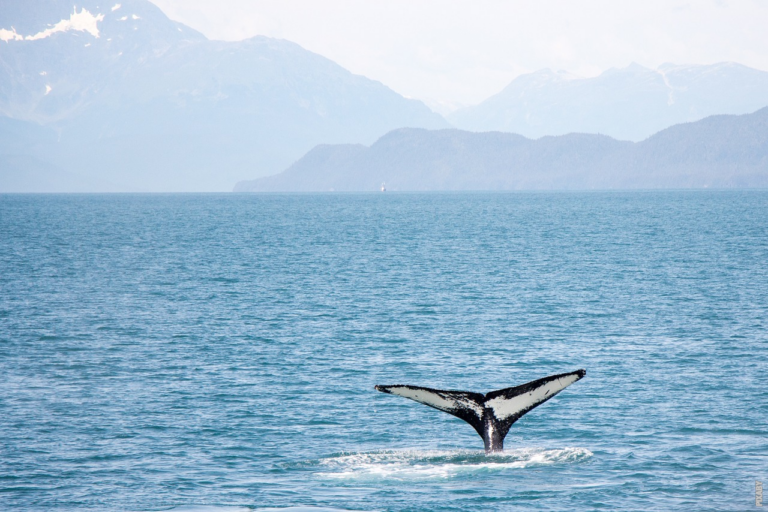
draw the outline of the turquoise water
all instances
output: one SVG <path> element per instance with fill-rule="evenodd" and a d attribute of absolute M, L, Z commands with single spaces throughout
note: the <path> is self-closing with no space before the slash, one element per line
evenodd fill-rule
<path fill-rule="evenodd" d="M 296 507 L 362 510 L 745 510 L 754 506 L 755 480 L 768 480 L 768 192 L 639 192 L 631 193 L 488 194 L 0 196 L 0 510 L 229 510 Z M 462 421 L 413 402 L 373 391 L 374 384 L 402 383 L 485 392 L 584 367 L 588 376 L 517 422 L 506 439 L 506 453 L 485 457 L 481 439 Z"/>

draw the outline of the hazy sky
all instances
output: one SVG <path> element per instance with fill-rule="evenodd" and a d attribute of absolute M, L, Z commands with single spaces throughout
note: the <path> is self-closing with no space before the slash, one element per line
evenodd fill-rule
<path fill-rule="evenodd" d="M 403 95 L 424 100 L 431 104 L 474 104 L 497 92 L 518 75 L 546 67 L 591 77 L 610 67 L 625 67 L 633 61 L 652 68 L 667 61 L 680 64 L 704 64 L 730 60 L 768 71 L 768 0 L 645 0 L 641 1 L 601 0 L 576 1 L 560 0 L 277 0 L 152 0 L 171 18 L 189 25 L 213 39 L 236 40 L 261 35 L 286 39 L 329 58 L 353 72 L 380 81 Z"/>

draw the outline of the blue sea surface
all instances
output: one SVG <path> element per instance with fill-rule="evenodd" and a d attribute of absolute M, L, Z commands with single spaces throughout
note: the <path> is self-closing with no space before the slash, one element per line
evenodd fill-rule
<path fill-rule="evenodd" d="M 679 192 L 237 195 L 3 195 L 0 204 L 0 510 L 253 510 L 290 508 L 294 510 L 747 510 L 755 506 L 755 480 L 768 481 L 768 192 Z M 414 402 L 374 391 L 373 385 L 400 383 L 484 392 L 579 368 L 588 370 L 585 378 L 514 424 L 501 454 L 484 456 L 482 441 L 467 423 Z"/>

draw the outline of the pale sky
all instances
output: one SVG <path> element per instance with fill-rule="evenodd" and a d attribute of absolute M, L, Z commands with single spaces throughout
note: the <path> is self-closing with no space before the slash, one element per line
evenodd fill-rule
<path fill-rule="evenodd" d="M 290 40 L 309 50 L 329 58 L 354 73 L 378 80 L 401 94 L 443 107 L 476 104 L 499 91 L 518 75 L 544 68 L 567 71 L 582 76 L 594 76 L 611 67 L 625 67 L 633 62 L 652 68 L 666 62 L 681 64 L 708 64 L 730 60 L 768 71 L 768 1 L 762 0 L 587 0 L 583 1 L 551 0 L 151 0 L 171 18 L 199 30 L 209 38 L 234 41 L 260 35 Z"/>

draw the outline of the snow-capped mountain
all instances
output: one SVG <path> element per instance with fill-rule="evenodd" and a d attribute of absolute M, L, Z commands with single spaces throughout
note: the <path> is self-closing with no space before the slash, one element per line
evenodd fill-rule
<path fill-rule="evenodd" d="M 145 0 L 102 1 L 98 0 L 0 0 L 0 116 L 31 125 L 25 130 L 42 132 L 33 144 L 0 144 L 0 155 L 24 156 L 45 164 L 39 168 L 59 169 L 86 179 L 112 183 L 117 190 L 198 191 L 230 190 L 237 180 L 272 173 L 292 162 L 316 144 L 349 142 L 370 143 L 391 129 L 407 126 L 437 128 L 448 124 L 419 101 L 406 99 L 377 82 L 350 73 L 333 62 L 287 41 L 261 37 L 238 42 L 211 41 L 192 29 L 168 19 L 156 6 Z M 0 162 L 0 187 L 4 173 L 22 177 L 25 171 Z"/>
<path fill-rule="evenodd" d="M 768 105 L 768 73 L 733 63 L 701 66 L 682 66 L 667 64 L 653 70 L 635 64 L 623 69 L 611 69 L 594 78 L 580 78 L 547 69 L 518 77 L 500 92 L 478 105 L 458 110 L 447 117 L 458 128 L 475 131 L 507 131 L 533 138 L 570 133 L 600 133 L 624 140 L 638 141 L 674 124 L 695 121 L 711 115 L 750 113 Z"/>

